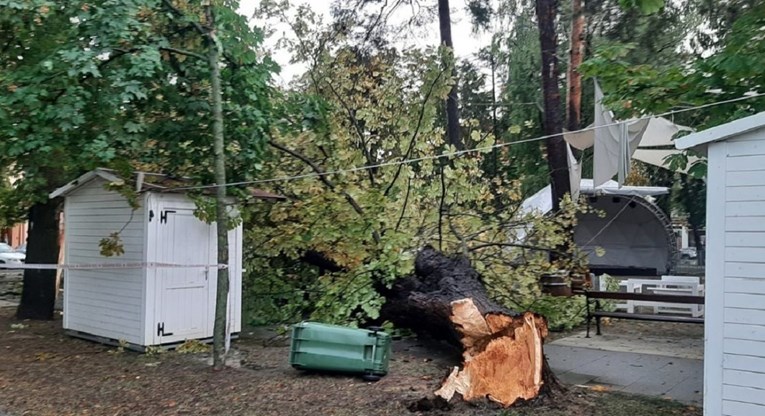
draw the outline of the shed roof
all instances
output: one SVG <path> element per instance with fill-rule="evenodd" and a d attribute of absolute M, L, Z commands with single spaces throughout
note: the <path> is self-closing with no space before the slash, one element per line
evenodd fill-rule
<path fill-rule="evenodd" d="M 696 133 L 680 138 L 675 141 L 675 145 L 677 149 L 687 149 L 726 139 L 759 129 L 765 128 L 765 111 L 751 116 L 743 118 L 721 125 Z"/>
<path fill-rule="evenodd" d="M 130 183 L 134 184 L 138 192 L 184 193 L 192 183 L 188 178 L 182 177 L 173 177 L 169 175 L 156 173 L 142 172 L 139 171 L 134 173 L 134 177 L 129 180 Z M 98 168 L 80 176 L 76 179 L 68 183 L 49 194 L 49 198 L 54 198 L 68 195 L 93 180 L 99 178 L 116 185 L 122 185 L 128 182 L 115 171 L 110 169 Z M 257 199 L 274 200 L 283 200 L 288 198 L 284 196 L 268 192 L 260 189 L 250 188 L 249 191 L 252 197 Z"/>

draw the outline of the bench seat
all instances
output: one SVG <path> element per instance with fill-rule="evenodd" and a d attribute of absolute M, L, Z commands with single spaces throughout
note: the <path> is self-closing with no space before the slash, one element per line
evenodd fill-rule
<path fill-rule="evenodd" d="M 621 312 L 594 311 L 590 314 L 594 317 L 607 317 L 621 319 L 626 319 L 671 322 L 704 324 L 704 318 L 698 317 L 651 314 L 642 314 Z"/>
<path fill-rule="evenodd" d="M 586 298 L 587 318 L 587 337 L 590 337 L 590 326 L 592 318 L 596 319 L 597 335 L 601 335 L 600 320 L 604 317 L 650 321 L 702 324 L 705 318 L 698 316 L 686 316 L 651 314 L 642 314 L 631 312 L 614 312 L 601 310 L 600 305 L 600 299 L 638 301 L 649 302 L 652 304 L 664 304 L 671 307 L 680 304 L 689 304 L 704 305 L 704 297 L 684 294 L 680 295 L 665 293 L 645 293 L 623 292 L 589 291 L 583 291 Z M 595 300 L 595 310 L 590 309 L 590 302 Z"/>

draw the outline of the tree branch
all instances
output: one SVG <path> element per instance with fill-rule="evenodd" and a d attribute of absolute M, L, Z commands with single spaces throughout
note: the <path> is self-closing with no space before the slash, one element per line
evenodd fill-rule
<path fill-rule="evenodd" d="M 463 256 L 469 257 L 469 252 L 467 243 L 464 237 L 454 225 L 452 221 L 450 216 L 447 216 L 447 220 L 449 227 L 451 231 L 459 241 L 459 245 Z"/>
<path fill-rule="evenodd" d="M 270 140 L 269 145 L 290 155 L 300 160 L 309 166 L 317 175 L 320 181 L 326 185 L 331 191 L 337 191 L 335 183 L 330 180 L 327 176 L 327 173 L 319 166 L 306 156 L 296 151 Z M 338 191 L 347 201 L 358 215 L 364 215 L 364 210 L 350 194 L 344 191 Z M 380 243 L 381 239 L 379 234 L 377 231 L 373 231 L 373 237 L 376 243 Z"/>
<path fill-rule="evenodd" d="M 403 219 L 404 218 L 409 199 L 411 188 L 411 178 L 409 178 L 407 186 L 407 193 L 406 191 L 405 199 L 402 205 L 401 214 L 397 222 L 395 229 L 395 231 L 398 231 Z"/>
<path fill-rule="evenodd" d="M 406 153 L 402 156 L 402 161 L 408 160 L 413 150 L 424 119 L 425 108 L 436 85 L 445 71 L 441 70 L 424 97 L 420 110 L 417 125 L 413 134 Z M 384 192 L 383 196 L 387 197 L 390 191 L 399 177 L 405 163 L 398 164 L 398 167 L 396 173 Z"/>
<path fill-rule="evenodd" d="M 445 213 L 445 208 L 446 186 L 445 181 L 444 168 L 443 163 L 440 167 L 441 196 L 440 197 L 438 223 L 439 249 L 439 250 L 443 250 L 442 244 L 443 236 L 443 228 L 442 230 L 443 222 L 443 217 Z"/>
<path fill-rule="evenodd" d="M 545 251 L 558 254 L 560 256 L 564 257 L 573 258 L 572 255 L 556 249 L 536 246 L 523 244 L 509 243 L 484 243 L 473 247 L 469 248 L 469 251 L 475 251 L 491 247 L 502 247 L 521 248 L 529 250 L 538 251 Z"/>
<path fill-rule="evenodd" d="M 271 140 L 269 140 L 268 144 L 273 147 L 294 157 L 300 160 L 311 167 L 311 168 L 318 176 L 319 180 L 323 183 L 329 188 L 334 191 L 336 186 L 327 176 L 326 172 L 319 166 L 306 156 L 298 152 L 288 148 Z"/>
<path fill-rule="evenodd" d="M 174 14 L 179 17 L 186 18 L 186 14 L 182 11 L 173 5 L 170 0 L 162 0 L 162 3 Z M 201 34 L 206 37 L 209 37 L 209 31 L 200 24 L 189 19 L 189 23 Z"/>
<path fill-rule="evenodd" d="M 327 270 L 330 272 L 335 272 L 346 271 L 330 259 L 323 253 L 313 250 L 306 250 L 303 254 L 300 260 L 309 264 L 321 268 L 319 269 Z"/>
<path fill-rule="evenodd" d="M 99 69 L 107 65 L 113 61 L 125 55 L 133 53 L 138 51 L 140 49 L 136 48 L 125 49 L 117 48 L 113 48 L 113 53 L 109 54 L 109 58 L 103 61 L 98 65 Z"/>
<path fill-rule="evenodd" d="M 366 140 L 363 132 L 358 122 L 353 113 L 352 109 L 350 108 L 331 82 L 326 82 L 327 85 L 338 100 L 343 108 L 346 110 L 347 116 L 354 128 L 361 142 L 362 152 L 367 160 L 368 164 L 372 165 L 376 162 L 371 158 L 371 154 L 366 147 Z M 375 186 L 374 174 L 372 169 L 367 169 L 371 185 Z"/>
<path fill-rule="evenodd" d="M 171 47 L 160 47 L 159 50 L 177 54 L 191 57 L 202 60 L 206 60 L 207 58 L 206 57 L 201 55 L 194 52 L 179 49 Z"/>

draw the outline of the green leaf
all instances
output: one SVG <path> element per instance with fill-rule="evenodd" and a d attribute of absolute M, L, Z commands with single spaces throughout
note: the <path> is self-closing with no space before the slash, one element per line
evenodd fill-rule
<path fill-rule="evenodd" d="M 701 179 L 705 177 L 707 173 L 707 164 L 703 162 L 699 161 L 691 166 L 688 171 L 688 174 L 694 178 Z"/>
<path fill-rule="evenodd" d="M 642 13 L 647 14 L 652 14 L 660 11 L 664 4 L 664 0 L 638 0 L 639 6 Z"/>
<path fill-rule="evenodd" d="M 638 7 L 643 14 L 652 14 L 657 12 L 661 10 L 664 5 L 664 0 L 620 0 L 620 3 L 623 8 L 631 8 Z"/>
<path fill-rule="evenodd" d="M 130 133 L 138 133 L 144 131 L 145 127 L 142 123 L 137 123 L 132 121 L 128 121 L 124 126 L 125 130 Z"/>

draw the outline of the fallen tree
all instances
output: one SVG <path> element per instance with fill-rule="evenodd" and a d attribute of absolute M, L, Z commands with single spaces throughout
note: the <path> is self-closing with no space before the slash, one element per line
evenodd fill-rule
<path fill-rule="evenodd" d="M 449 257 L 431 247 L 426 247 L 417 255 L 414 274 L 398 281 L 383 294 L 387 300 L 381 311 L 382 317 L 396 324 L 461 347 L 463 352 L 463 369 L 455 367 L 435 395 L 449 401 L 458 392 L 467 402 L 486 398 L 507 407 L 520 400 L 531 400 L 560 386 L 549 369 L 543 351 L 543 342 L 548 333 L 545 318 L 531 312 L 519 313 L 499 305 L 489 298 L 479 275 L 466 257 Z"/>

